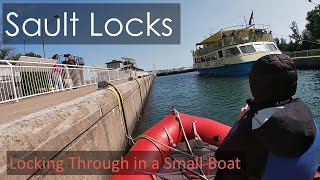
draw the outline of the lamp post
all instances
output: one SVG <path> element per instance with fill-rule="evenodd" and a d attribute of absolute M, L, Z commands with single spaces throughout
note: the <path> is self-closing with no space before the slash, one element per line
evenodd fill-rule
<path fill-rule="evenodd" d="M 311 0 L 308 0 L 308 1 L 316 6 L 318 5 Z"/>
<path fill-rule="evenodd" d="M 311 0 L 309 0 L 307 1 L 315 5 L 315 10 L 317 10 L 317 7 L 320 5 L 315 3 Z"/>
<path fill-rule="evenodd" d="M 46 58 L 45 50 L 44 39 L 44 26 L 42 29 L 42 39 L 43 53 L 43 58 Z M 53 15 L 54 19 L 47 23 L 47 26 L 51 23 L 57 19 L 61 18 L 60 17 L 59 15 L 54 15 L 54 17 Z"/>

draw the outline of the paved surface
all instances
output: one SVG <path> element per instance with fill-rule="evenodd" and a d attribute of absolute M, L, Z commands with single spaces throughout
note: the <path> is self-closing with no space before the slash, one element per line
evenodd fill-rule
<path fill-rule="evenodd" d="M 62 103 L 91 93 L 97 91 L 97 85 L 91 85 L 93 86 L 81 87 L 76 89 L 70 90 L 63 92 L 46 94 L 28 98 L 23 99 L 18 102 L 12 102 L 1 104 L 0 105 L 0 124 L 2 124 L 16 119 L 37 111 L 50 107 L 57 105 Z M 127 80 L 120 80 L 111 82 L 110 83 L 114 85 L 120 84 L 129 81 Z"/>

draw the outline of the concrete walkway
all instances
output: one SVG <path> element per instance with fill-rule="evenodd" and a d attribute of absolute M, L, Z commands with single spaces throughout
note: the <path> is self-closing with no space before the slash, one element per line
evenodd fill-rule
<path fill-rule="evenodd" d="M 0 105 L 0 124 L 2 124 L 19 118 L 37 111 L 57 105 L 71 100 L 91 93 L 97 91 L 97 85 L 91 85 L 93 86 L 81 87 L 76 89 L 70 90 L 63 92 L 53 93 L 42 95 L 37 96 L 23 99 L 18 102 L 12 102 L 1 104 Z M 109 82 L 114 85 L 115 85 L 123 83 L 129 81 L 127 80 L 118 80 L 116 81 Z"/>

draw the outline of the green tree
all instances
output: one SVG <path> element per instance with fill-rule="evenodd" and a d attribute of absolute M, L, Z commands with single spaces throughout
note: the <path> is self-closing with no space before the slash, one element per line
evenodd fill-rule
<path fill-rule="evenodd" d="M 288 45 L 287 50 L 288 51 L 292 51 L 290 52 L 295 51 L 296 51 L 297 47 L 296 49 L 296 43 L 294 43 L 291 39 Z"/>
<path fill-rule="evenodd" d="M 18 53 L 13 55 L 13 57 L 12 55 L 10 59 L 13 60 L 18 60 L 20 57 L 21 56 L 36 57 L 40 58 L 43 56 L 33 53 L 35 52 L 29 52 L 24 54 Z"/>
<path fill-rule="evenodd" d="M 285 39 L 284 38 L 278 39 L 280 38 L 275 38 L 274 41 L 278 47 L 281 51 L 288 51 L 288 45 Z"/>
<path fill-rule="evenodd" d="M 274 40 L 273 40 L 275 44 L 279 47 L 280 47 L 280 42 L 279 38 L 274 38 Z"/>
<path fill-rule="evenodd" d="M 317 48 L 317 44 L 313 42 L 311 36 L 310 32 L 306 29 L 302 32 L 302 43 L 300 48 L 302 49 L 300 50 L 306 50 L 310 49 Z"/>
<path fill-rule="evenodd" d="M 10 60 L 18 60 L 22 54 L 20 53 L 19 53 L 12 55 L 10 58 Z"/>
<path fill-rule="evenodd" d="M 10 58 L 13 54 L 13 48 L 9 47 L 0 47 L 0 58 L 1 60 L 10 59 Z"/>
<path fill-rule="evenodd" d="M 290 26 L 291 31 L 292 29 L 292 34 L 288 36 L 291 38 L 296 41 L 294 42 L 297 43 L 297 44 L 301 42 L 302 38 L 299 31 L 297 23 L 294 21 L 293 21 Z"/>
<path fill-rule="evenodd" d="M 320 40 L 320 5 L 318 5 L 317 8 L 314 9 L 308 12 L 307 14 L 306 21 L 307 19 L 306 29 L 310 34 L 310 38 L 314 41 Z"/>
<path fill-rule="evenodd" d="M 31 52 L 24 54 L 24 56 L 35 57 L 41 58 L 43 56 L 33 53 L 34 52 Z"/>
<path fill-rule="evenodd" d="M 288 51 L 288 45 L 285 39 L 283 38 L 280 39 L 280 44 L 279 49 L 283 51 Z"/>
<path fill-rule="evenodd" d="M 290 37 L 290 38 L 294 40 L 294 43 L 292 40 L 289 44 L 290 51 L 295 51 L 300 50 L 300 48 L 302 41 L 302 36 L 300 34 L 298 26 L 296 22 L 294 21 L 293 21 L 290 26 L 291 31 L 292 29 L 292 34 L 288 36 Z"/>

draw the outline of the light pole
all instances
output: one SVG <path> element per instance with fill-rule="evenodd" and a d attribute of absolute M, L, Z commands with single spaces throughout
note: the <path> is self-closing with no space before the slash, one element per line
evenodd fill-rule
<path fill-rule="evenodd" d="M 313 2 L 311 1 L 313 0 L 308 0 L 308 1 L 316 6 L 317 6 L 317 4 Z"/>
<path fill-rule="evenodd" d="M 46 58 L 45 50 L 44 39 L 44 26 L 42 29 L 42 39 L 43 53 L 43 58 Z M 54 15 L 54 17 L 53 15 L 54 19 L 47 23 L 47 26 L 51 23 L 57 19 L 61 18 L 60 17 L 59 15 Z"/>
<path fill-rule="evenodd" d="M 317 9 L 319 5 L 319 4 L 314 3 L 312 0 L 309 0 L 307 1 L 315 5 L 315 10 L 317 10 Z"/>

